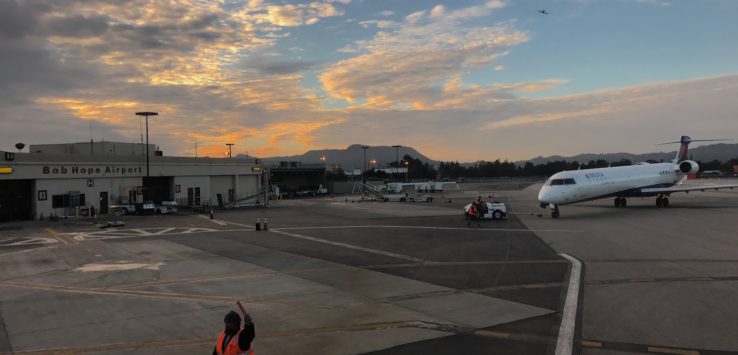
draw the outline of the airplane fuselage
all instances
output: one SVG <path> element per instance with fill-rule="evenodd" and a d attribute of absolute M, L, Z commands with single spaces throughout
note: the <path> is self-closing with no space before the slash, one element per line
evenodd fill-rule
<path fill-rule="evenodd" d="M 609 197 L 639 197 L 656 196 L 658 193 L 643 193 L 641 189 L 665 187 L 673 186 L 684 179 L 686 175 L 681 172 L 678 165 L 673 163 L 658 163 L 654 164 L 642 164 L 627 166 L 567 171 L 560 172 L 549 178 L 539 192 L 538 199 L 541 205 L 553 205 L 557 206 Z"/>

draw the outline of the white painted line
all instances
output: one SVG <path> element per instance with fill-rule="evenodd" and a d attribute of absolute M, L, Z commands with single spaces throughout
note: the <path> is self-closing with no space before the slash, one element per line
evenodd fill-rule
<path fill-rule="evenodd" d="M 150 237 L 168 236 L 192 234 L 236 232 L 253 232 L 253 229 L 231 229 L 223 230 L 200 228 L 185 228 L 171 227 L 169 228 L 152 228 L 132 229 L 109 231 L 98 231 L 87 233 L 76 232 L 72 233 L 59 233 L 62 235 L 67 235 L 78 241 L 91 240 L 120 239 L 125 238 Z"/>
<path fill-rule="evenodd" d="M 222 220 L 216 219 L 210 219 L 209 216 L 203 215 L 199 215 L 199 217 L 203 218 L 219 225 L 224 226 L 228 224 L 228 222 Z"/>
<path fill-rule="evenodd" d="M 23 246 L 29 245 L 33 245 L 52 244 L 57 243 L 60 241 L 53 238 L 37 237 L 30 238 L 22 239 L 12 243 L 4 244 L 0 244 L 0 247 Z"/>
<path fill-rule="evenodd" d="M 225 221 L 227 225 L 233 225 L 248 228 L 255 229 L 255 223 L 252 225 L 243 224 L 229 221 Z"/>
<path fill-rule="evenodd" d="M 426 260 L 410 256 L 390 252 L 374 249 L 333 241 L 287 232 L 280 230 L 271 229 L 270 232 L 291 237 L 332 245 L 365 252 L 380 255 L 421 263 L 426 262 Z"/>
<path fill-rule="evenodd" d="M 421 226 L 386 225 L 356 225 L 352 226 L 323 226 L 317 227 L 313 226 L 305 227 L 293 227 L 279 228 L 279 230 L 299 230 L 322 229 L 332 229 L 355 228 L 384 228 L 407 229 L 423 229 L 446 230 L 465 230 L 478 232 L 482 231 L 494 231 L 517 232 L 553 232 L 576 233 L 583 233 L 583 230 L 571 230 L 549 229 L 526 229 L 518 228 L 514 229 L 510 228 L 475 228 L 453 227 L 443 227 Z"/>
<path fill-rule="evenodd" d="M 569 276 L 569 283 L 561 321 L 555 354 L 557 355 L 572 354 L 574 333 L 576 324 L 576 317 L 578 305 L 581 271 L 581 264 L 577 259 L 565 254 L 559 254 L 571 262 L 571 268 Z"/>

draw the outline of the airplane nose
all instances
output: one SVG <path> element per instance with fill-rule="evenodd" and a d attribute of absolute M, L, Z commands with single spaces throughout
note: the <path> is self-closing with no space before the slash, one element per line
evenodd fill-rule
<path fill-rule="evenodd" d="M 539 202 L 542 204 L 546 204 L 550 203 L 550 190 L 548 186 L 543 186 L 539 192 L 538 197 Z"/>

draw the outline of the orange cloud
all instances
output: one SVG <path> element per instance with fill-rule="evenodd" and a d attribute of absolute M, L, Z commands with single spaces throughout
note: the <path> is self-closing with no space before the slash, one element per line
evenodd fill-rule
<path fill-rule="evenodd" d="M 45 105 L 56 105 L 68 110 L 72 111 L 75 116 L 84 120 L 93 120 L 116 125 L 129 121 L 138 108 L 143 107 L 142 103 L 131 101 L 99 100 L 97 101 L 86 101 L 78 99 L 42 97 L 36 100 L 37 103 Z M 173 111 L 173 109 L 163 105 L 159 105 L 155 108 L 163 113 Z"/>

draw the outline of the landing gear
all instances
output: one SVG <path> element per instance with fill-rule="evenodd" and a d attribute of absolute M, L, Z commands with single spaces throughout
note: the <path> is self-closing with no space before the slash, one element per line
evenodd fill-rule
<path fill-rule="evenodd" d="M 656 206 L 659 207 L 668 207 L 669 205 L 669 200 L 667 197 L 659 196 L 656 200 Z"/>
<path fill-rule="evenodd" d="M 614 199 L 614 203 L 615 207 L 626 207 L 627 205 L 627 201 L 626 199 L 621 197 L 618 197 Z"/>
<path fill-rule="evenodd" d="M 554 206 L 551 214 L 552 218 L 557 219 L 559 218 L 559 211 L 558 206 Z"/>

